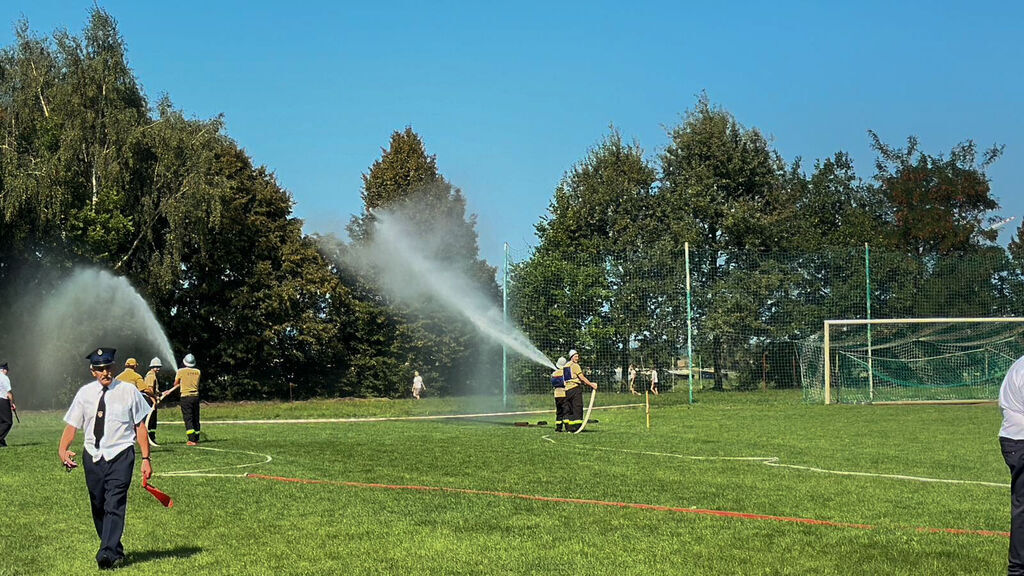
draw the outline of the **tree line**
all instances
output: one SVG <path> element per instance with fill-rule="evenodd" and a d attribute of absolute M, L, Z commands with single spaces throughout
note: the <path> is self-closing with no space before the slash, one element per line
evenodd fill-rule
<path fill-rule="evenodd" d="M 598 369 L 622 372 L 639 357 L 665 366 L 685 355 L 687 334 L 685 247 L 688 242 L 695 347 L 712 370 L 716 388 L 722 388 L 726 367 L 746 366 L 745 384 L 761 379 L 771 353 L 782 366 L 794 365 L 795 346 L 778 344 L 812 336 L 827 318 L 866 318 L 866 246 L 870 247 L 873 317 L 996 316 L 1024 314 L 1024 251 L 1020 242 L 1022 227 L 1007 248 L 996 245 L 996 203 L 985 170 L 1003 154 L 1000 145 L 980 151 L 971 139 L 954 146 L 948 154 L 928 155 L 913 136 L 901 148 L 884 143 L 874 131 L 867 132 L 876 155 L 874 176 L 866 181 L 858 177 L 851 158 L 845 151 L 815 162 L 809 173 L 799 158 L 787 164 L 758 129 L 742 126 L 730 113 L 701 95 L 679 124 L 669 130 L 669 146 L 652 160 L 637 143 L 626 142 L 614 127 L 559 182 L 547 216 L 535 227 L 540 241 L 529 260 L 516 264 L 510 298 L 529 335 L 557 334 L 552 351 L 582 343 L 598 357 Z M 534 309 L 551 311 L 545 315 L 530 314 Z"/>
<path fill-rule="evenodd" d="M 83 32 L 37 36 L 24 21 L 17 24 L 15 41 L 0 52 L 0 296 L 8 300 L 23 290 L 53 291 L 44 270 L 68 270 L 79 264 L 94 264 L 124 276 L 144 295 L 177 350 L 202 350 L 209 400 L 331 396 L 402 396 L 417 369 L 440 394 L 472 391 L 500 361 L 499 352 L 476 336 L 470 326 L 446 315 L 393 302 L 374 286 L 373 279 L 343 266 L 346 253 L 373 239 L 375 210 L 412 205 L 423 226 L 444 224 L 451 240 L 431 255 L 464 273 L 498 304 L 502 300 L 495 269 L 480 258 L 475 215 L 467 214 L 464 194 L 444 177 L 418 134 L 409 127 L 396 131 L 362 180 L 363 211 L 350 220 L 347 239 L 304 233 L 292 199 L 266 167 L 254 165 L 241 146 L 225 134 L 222 117 L 192 119 L 166 96 L 151 103 L 128 64 L 124 42 L 110 13 L 95 7 Z M 706 282 L 721 286 L 741 264 L 724 256 L 738 250 L 800 250 L 868 244 L 920 257 L 1000 250 L 985 220 L 996 207 L 984 170 L 1002 153 L 998 147 L 979 153 L 970 140 L 954 148 L 948 156 L 924 154 L 912 137 L 903 148 L 891 147 L 871 134 L 878 158 L 874 180 L 862 182 L 844 152 L 815 163 L 809 177 L 798 160 L 787 165 L 758 130 L 746 128 L 703 96 L 670 133 L 670 146 L 654 161 L 613 130 L 566 174 L 554 192 L 549 214 L 536 226 L 540 243 L 531 261 L 518 267 L 512 302 L 527 302 L 578 323 L 575 331 L 558 328 L 569 346 L 595 321 L 572 311 L 589 302 L 602 316 L 603 333 L 623 351 L 646 338 L 663 347 L 668 340 L 647 330 L 652 316 L 678 314 L 679 295 L 642 282 L 642 272 L 675 266 L 684 241 L 702 247 L 697 266 Z M 601 264 L 583 271 L 596 282 L 576 281 L 579 291 L 531 295 L 529 277 L 546 274 L 569 254 L 585 256 Z M 1024 251 L 1016 240 L 1007 253 L 1019 267 Z M 710 326 L 730 319 L 704 315 Z M 632 281 L 615 270 L 630 270 Z"/>

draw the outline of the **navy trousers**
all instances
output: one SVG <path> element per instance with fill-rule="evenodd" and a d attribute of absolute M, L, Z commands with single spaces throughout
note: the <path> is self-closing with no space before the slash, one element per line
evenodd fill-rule
<path fill-rule="evenodd" d="M 135 460 L 134 446 L 124 450 L 109 461 L 102 459 L 94 463 L 91 456 L 84 454 L 83 459 L 86 481 L 90 497 L 92 515 L 95 527 L 101 542 L 96 558 L 99 563 L 109 563 L 125 556 L 121 540 L 124 529 L 128 491 L 131 484 Z"/>
<path fill-rule="evenodd" d="M 999 438 L 1002 454 L 1011 474 L 1011 526 L 1009 548 L 1008 576 L 1024 576 L 1024 477 L 1024 441 L 1001 437 Z"/>
<path fill-rule="evenodd" d="M 5 396 L 4 398 L 0 398 L 0 446 L 6 446 L 6 443 L 5 439 L 13 424 L 13 415 L 10 402 Z"/>

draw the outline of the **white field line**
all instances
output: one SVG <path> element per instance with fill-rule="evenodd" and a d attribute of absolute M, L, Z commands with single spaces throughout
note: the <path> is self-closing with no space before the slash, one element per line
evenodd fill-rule
<path fill-rule="evenodd" d="M 299 419 L 264 419 L 242 420 L 203 420 L 202 425 L 245 424 L 302 424 L 325 423 L 361 423 L 370 422 L 457 419 L 538 414 L 544 414 L 554 412 L 550 409 L 543 410 L 466 414 L 423 416 L 384 417 L 362 418 L 321 418 Z M 617 405 L 594 407 L 594 410 L 626 408 L 644 406 L 641 404 L 623 404 Z M 167 423 L 161 422 L 161 425 L 184 425 L 183 422 L 172 421 Z"/>
<path fill-rule="evenodd" d="M 781 463 L 777 457 L 710 456 L 689 455 L 591 446 L 576 445 L 577 448 L 584 450 L 597 450 L 621 452 L 634 454 L 692 460 L 739 461 L 744 461 L 760 463 L 771 467 L 792 469 L 827 474 L 891 479 L 931 483 L 942 483 L 960 485 L 971 485 L 1004 488 L 1009 488 L 1010 484 L 970 480 L 947 479 L 894 474 L 853 471 L 833 470 L 807 466 Z M 546 434 L 541 438 L 555 444 L 556 442 Z"/>
<path fill-rule="evenodd" d="M 232 450 L 204 447 L 194 447 L 197 449 L 219 452 L 245 454 L 262 457 L 263 461 L 234 465 L 221 466 L 197 469 L 154 473 L 153 476 L 170 477 L 195 477 L 199 476 L 220 477 L 246 477 L 245 472 L 239 474 L 217 473 L 213 473 L 213 471 L 245 468 L 257 466 L 268 463 L 272 461 L 272 455 L 242 450 Z"/>

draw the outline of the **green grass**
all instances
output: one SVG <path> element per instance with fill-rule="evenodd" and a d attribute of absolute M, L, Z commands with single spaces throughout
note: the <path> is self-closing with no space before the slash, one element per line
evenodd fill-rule
<path fill-rule="evenodd" d="M 332 418 L 471 413 L 495 407 L 495 399 L 359 400 L 203 406 L 205 446 L 223 451 L 187 449 L 177 410 L 162 410 L 161 447 L 154 449 L 155 484 L 176 498 L 175 507 L 165 510 L 136 484 L 130 495 L 125 543 L 130 563 L 121 574 L 467 574 L 993 574 L 1006 572 L 1006 537 L 918 532 L 917 527 L 1008 531 L 1008 488 L 971 485 L 933 484 L 883 478 L 846 476 L 772 467 L 757 461 L 694 460 L 640 453 L 778 458 L 778 462 L 828 469 L 1008 483 L 996 438 L 1000 417 L 995 406 L 813 406 L 799 404 L 800 391 L 702 392 L 691 407 L 680 393 L 652 397 L 651 429 L 645 427 L 642 407 L 594 412 L 600 421 L 581 435 L 554 435 L 549 428 L 510 426 L 512 420 L 553 420 L 552 415 L 356 423 L 215 425 L 212 420 L 271 418 Z M 82 471 L 64 474 L 56 456 L 62 412 L 23 412 L 0 456 L 1 575 L 81 574 L 94 572 L 98 540 L 92 527 Z M 166 472 L 219 467 L 212 473 L 256 473 L 300 479 L 440 487 L 738 512 L 873 525 L 871 530 L 438 491 L 399 490 L 331 484 L 302 484 L 250 478 L 159 476 Z M 515 397 L 516 406 L 547 408 L 549 397 Z M 603 394 L 597 405 L 632 402 L 637 397 Z M 249 468 L 231 468 L 263 459 L 240 451 L 271 454 L 273 461 Z"/>

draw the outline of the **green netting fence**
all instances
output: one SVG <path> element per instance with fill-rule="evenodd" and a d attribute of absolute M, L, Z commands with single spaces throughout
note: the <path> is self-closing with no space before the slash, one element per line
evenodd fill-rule
<path fill-rule="evenodd" d="M 581 352 L 583 368 L 608 391 L 625 394 L 650 388 L 652 373 L 657 372 L 660 392 L 690 392 L 701 389 L 802 388 L 806 402 L 825 401 L 825 320 L 852 319 L 995 318 L 1024 316 L 1024 273 L 1003 248 L 992 246 L 968 256 L 923 258 L 860 248 L 801 253 L 702 250 L 698 247 L 658 258 L 590 257 L 580 254 L 550 254 L 540 250 L 507 250 L 505 289 L 506 318 L 553 360 L 574 348 Z M 1019 322 L 988 322 L 982 328 L 963 321 L 942 326 L 904 323 L 848 326 L 836 333 L 830 350 L 831 402 L 994 398 L 1008 363 L 1024 353 Z M 549 390 L 549 370 L 510 354 L 504 368 L 506 394 L 540 393 Z"/>

